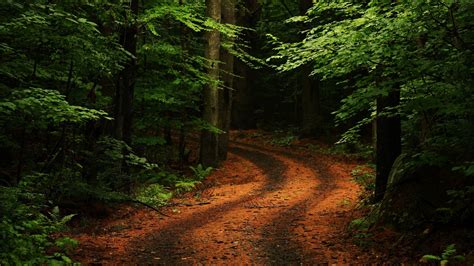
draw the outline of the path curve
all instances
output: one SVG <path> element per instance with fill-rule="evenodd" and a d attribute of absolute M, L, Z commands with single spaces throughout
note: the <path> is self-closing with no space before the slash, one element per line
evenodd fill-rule
<path fill-rule="evenodd" d="M 365 261 L 354 254 L 355 245 L 343 239 L 346 224 L 352 218 L 351 214 L 357 201 L 359 189 L 351 180 L 350 171 L 356 166 L 352 163 L 336 161 L 329 156 L 296 150 L 259 145 L 250 141 L 232 141 L 229 157 L 221 169 L 215 171 L 195 195 L 175 200 L 177 204 L 186 202 L 188 206 L 178 206 L 165 210 L 173 217 L 165 219 L 146 209 L 136 211 L 120 210 L 113 221 L 108 221 L 91 236 L 91 231 L 73 236 L 81 242 L 81 247 L 75 257 L 85 264 L 98 263 L 112 265 L 131 264 L 180 265 L 198 264 L 215 265 L 255 264 L 260 265 L 293 265 L 323 263 L 341 263 Z M 210 202 L 205 205 L 199 205 L 199 202 Z"/>

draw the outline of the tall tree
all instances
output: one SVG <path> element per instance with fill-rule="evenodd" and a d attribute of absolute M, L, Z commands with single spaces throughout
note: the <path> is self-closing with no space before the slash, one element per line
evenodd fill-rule
<path fill-rule="evenodd" d="M 396 83 L 389 82 L 386 88 L 388 91 L 387 95 L 382 95 L 377 98 L 376 103 L 377 118 L 376 123 L 376 169 L 375 192 L 374 197 L 375 201 L 380 201 L 383 199 L 388 183 L 389 174 L 396 159 L 401 153 L 402 146 L 401 139 L 401 120 L 398 111 L 389 116 L 386 116 L 382 113 L 388 110 L 398 108 L 400 104 L 400 86 Z M 379 83 L 380 77 L 376 77 L 376 86 Z M 396 5 L 396 1 L 392 0 L 392 5 Z M 376 66 L 379 68 L 383 70 L 383 66 Z M 397 80 L 398 76 L 393 79 Z"/>
<path fill-rule="evenodd" d="M 232 127 L 242 129 L 248 129 L 256 126 L 256 122 L 254 116 L 254 102 L 255 104 L 253 85 L 256 78 L 256 73 L 252 70 L 250 66 L 241 60 L 237 58 L 234 61 L 234 69 L 233 69 L 235 77 L 233 81 L 233 86 L 234 90 L 231 117 L 231 121 Z M 257 26 L 261 13 L 261 4 L 255 0 L 245 0 L 237 7 L 235 18 L 237 25 L 247 28 L 254 28 Z M 248 30 L 243 32 L 242 37 L 249 47 L 256 47 L 258 36 L 256 31 Z"/>
<path fill-rule="evenodd" d="M 219 68 L 221 38 L 220 33 L 217 29 L 213 29 L 206 34 L 206 39 L 207 41 L 205 51 L 206 57 L 208 60 L 208 73 L 210 81 L 204 90 L 204 96 L 203 119 L 214 127 L 218 127 L 220 122 L 219 111 Z M 200 159 L 201 163 L 206 166 L 217 166 L 219 162 L 219 144 L 218 146 L 219 137 L 217 133 L 206 130 L 203 130 L 201 134 Z M 206 0 L 207 16 L 217 22 L 221 22 L 221 0 Z"/>
<path fill-rule="evenodd" d="M 223 89 L 219 91 L 220 105 L 220 123 L 219 128 L 225 131 L 219 135 L 218 151 L 219 159 L 223 160 L 227 159 L 227 155 L 229 139 L 229 132 L 231 120 L 231 113 L 233 100 L 234 80 L 234 57 L 230 51 L 222 48 L 220 56 L 223 64 L 221 68 L 221 79 L 223 83 Z M 228 24 L 236 24 L 235 9 L 235 0 L 222 0 L 222 22 Z M 226 40 L 228 45 L 234 41 L 233 39 L 229 38 Z"/>
<path fill-rule="evenodd" d="M 320 85 L 319 81 L 315 78 L 310 76 L 312 68 L 309 64 L 302 66 L 300 81 L 301 85 L 301 102 L 302 108 L 301 119 L 303 134 L 308 135 L 312 135 L 317 131 L 318 121 L 320 118 Z M 300 0 L 299 7 L 300 15 L 305 15 L 307 11 L 311 8 L 313 4 L 313 0 Z"/>
<path fill-rule="evenodd" d="M 395 88 L 391 88 L 387 96 L 380 96 L 377 100 L 377 114 L 378 116 L 376 120 L 376 174 L 375 195 L 374 199 L 378 201 L 382 200 L 386 190 L 389 174 L 392 168 L 394 162 L 401 152 L 401 122 L 400 117 L 398 114 L 387 116 L 383 114 L 387 109 L 399 107 L 400 101 L 400 90 L 396 86 Z"/>
<path fill-rule="evenodd" d="M 115 105 L 115 112 L 114 135 L 119 139 L 124 140 L 127 144 L 131 144 L 132 138 L 133 101 L 134 95 L 134 90 L 136 78 L 136 62 L 138 31 L 137 18 L 139 10 L 139 0 L 131 0 L 129 3 L 129 10 L 126 10 L 126 24 L 123 28 L 120 38 L 120 42 L 126 51 L 133 55 L 125 65 L 118 77 L 116 88 Z"/>

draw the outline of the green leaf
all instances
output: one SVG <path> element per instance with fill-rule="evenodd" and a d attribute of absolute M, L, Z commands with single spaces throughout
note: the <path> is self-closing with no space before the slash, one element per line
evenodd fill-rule
<path fill-rule="evenodd" d="M 439 256 L 431 255 L 424 255 L 422 258 L 422 260 L 426 262 L 433 261 L 441 261 L 441 258 Z"/>

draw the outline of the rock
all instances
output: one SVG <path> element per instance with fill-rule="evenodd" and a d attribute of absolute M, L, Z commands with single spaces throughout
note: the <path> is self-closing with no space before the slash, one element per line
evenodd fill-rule
<path fill-rule="evenodd" d="M 407 162 L 412 160 L 409 156 L 404 155 L 400 155 L 395 161 L 389 176 L 387 189 L 381 205 L 381 212 L 378 217 L 380 222 L 392 224 L 401 229 L 407 229 L 425 222 L 434 221 L 437 214 L 437 209 L 446 206 L 449 199 L 446 191 L 456 188 L 462 177 L 448 169 L 428 165 L 418 166 L 415 168 L 406 169 Z"/>

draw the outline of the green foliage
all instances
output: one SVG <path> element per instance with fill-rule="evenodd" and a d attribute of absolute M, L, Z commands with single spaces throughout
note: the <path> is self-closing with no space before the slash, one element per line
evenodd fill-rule
<path fill-rule="evenodd" d="M 158 184 L 152 184 L 140 190 L 137 194 L 135 198 L 139 201 L 155 206 L 160 206 L 165 205 L 168 200 L 172 197 L 173 193 L 167 189 L 162 185 Z"/>
<path fill-rule="evenodd" d="M 141 146 L 153 157 L 161 150 L 166 141 L 156 137 L 157 133 L 164 128 L 183 132 L 206 130 L 216 133 L 221 133 L 221 130 L 200 119 L 201 115 L 200 107 L 201 103 L 201 95 L 203 87 L 210 83 L 219 83 L 220 88 L 224 86 L 217 80 L 211 80 L 206 72 L 206 68 L 210 63 L 204 56 L 204 43 L 202 39 L 202 33 L 218 29 L 222 36 L 222 47 L 235 56 L 247 61 L 255 60 L 246 53 L 238 42 L 230 41 L 239 38 L 244 28 L 235 25 L 219 23 L 205 16 L 205 5 L 200 1 L 190 1 L 185 4 L 174 1 L 151 1 L 144 4 L 145 11 L 138 17 L 138 23 L 144 26 L 143 41 L 138 43 L 139 68 L 140 75 L 136 84 L 135 96 L 140 106 L 137 110 L 135 125 L 137 138 L 134 142 Z"/>
<path fill-rule="evenodd" d="M 296 135 L 291 131 L 286 132 L 286 131 L 281 130 L 276 130 L 274 133 L 274 135 L 273 139 L 269 142 L 273 145 L 281 146 L 283 147 L 290 146 L 294 141 L 298 140 L 298 136 Z"/>
<path fill-rule="evenodd" d="M 54 239 L 50 237 L 50 234 L 64 229 L 65 224 L 75 215 L 60 216 L 58 207 L 53 208 L 48 212 L 44 211 L 50 208 L 46 203 L 44 195 L 36 192 L 23 183 L 22 187 L 14 188 L 0 187 L 0 230 L 2 242 L 0 240 L 0 263 L 8 265 L 11 264 L 45 264 L 57 262 L 71 263 L 71 261 L 65 254 L 77 245 L 77 241 L 67 238 Z M 51 255 L 46 252 L 52 248 L 56 248 L 57 252 Z"/>
<path fill-rule="evenodd" d="M 453 167 L 453 171 L 460 171 L 466 175 L 467 176 L 474 176 L 474 161 L 470 161 L 472 162 L 467 162 L 464 164 L 460 166 Z"/>
<path fill-rule="evenodd" d="M 353 237 L 353 242 L 358 245 L 364 247 L 369 246 L 373 244 L 373 242 L 370 238 L 372 235 L 370 230 L 376 222 L 378 217 L 379 209 L 380 205 L 368 206 L 367 204 L 366 208 L 371 208 L 370 212 L 366 216 L 352 220 L 349 225 L 348 229 Z"/>
<path fill-rule="evenodd" d="M 196 186 L 196 185 L 201 183 L 200 181 L 189 179 L 183 179 L 185 180 L 181 180 L 175 183 L 175 190 L 177 194 L 188 192 L 192 191 Z"/>
<path fill-rule="evenodd" d="M 195 174 L 194 178 L 189 178 L 166 171 L 160 171 L 147 181 L 137 192 L 135 198 L 140 201 L 155 206 L 161 206 L 165 205 L 167 201 L 173 197 L 173 195 L 192 191 L 196 185 L 201 183 L 204 178 L 209 175 L 212 170 L 211 167 L 204 169 L 200 163 L 197 167 L 190 167 Z"/>
<path fill-rule="evenodd" d="M 307 148 L 312 151 L 324 154 L 342 156 L 346 156 L 351 158 L 367 160 L 371 160 L 374 152 L 372 147 L 368 145 L 360 143 L 358 140 L 357 142 L 343 143 L 336 144 L 328 147 L 326 147 L 316 144 L 307 144 Z"/>
<path fill-rule="evenodd" d="M 365 191 L 372 192 L 375 190 L 375 176 L 373 171 L 368 169 L 367 168 L 367 167 L 362 166 L 358 166 L 352 170 L 351 174 L 356 182 L 363 187 Z"/>
<path fill-rule="evenodd" d="M 251 59 L 233 39 L 238 38 L 242 28 L 234 25 L 225 25 L 206 18 L 203 1 L 190 1 L 183 5 L 175 1 L 140 1 L 140 15 L 132 14 L 132 9 L 121 1 L 103 1 L 94 3 L 50 1 L 27 1 L 14 0 L 0 2 L 0 110 L 0 182 L 20 191 L 18 195 L 24 196 L 23 189 L 28 186 L 28 193 L 41 196 L 43 201 L 79 209 L 89 203 L 131 200 L 127 193 L 137 193 L 137 197 L 154 205 L 161 205 L 172 196 L 172 192 L 185 192 L 195 187 L 211 170 L 197 167 L 196 178 L 186 178 L 171 172 L 172 152 L 161 157 L 152 155 L 163 151 L 163 145 L 169 145 L 168 140 L 158 135 L 164 128 L 185 133 L 194 130 L 208 130 L 218 133 L 223 131 L 201 120 L 201 91 L 206 84 L 219 81 L 210 80 L 206 73 L 206 66 L 211 63 L 204 58 L 204 44 L 201 34 L 216 29 L 226 38 L 222 46 L 236 56 Z M 52 240 L 48 235 L 60 229 L 69 217 L 59 219 L 58 210 L 47 206 L 36 209 L 34 203 L 30 209 L 20 201 L 17 207 L 12 199 L 0 206 L 15 206 L 24 211 L 16 220 L 7 215 L 8 220 L 3 220 L 4 211 L 0 212 L 2 224 L 8 232 L 7 241 L 1 241 L 0 264 L 47 264 L 56 259 L 70 264 L 70 259 L 60 253 L 44 255 L 55 245 L 60 249 L 71 249 L 73 242 L 66 239 Z M 129 81 L 134 84 L 134 140 L 127 145 L 115 128 L 122 122 L 118 112 L 121 94 L 119 89 L 132 60 L 135 67 Z M 123 31 L 133 26 L 138 28 L 136 55 L 127 45 Z M 11 252 L 3 251 L 11 247 Z"/>
<path fill-rule="evenodd" d="M 474 97 L 474 52 L 474 4 L 470 1 L 336 1 L 322 0 L 315 1 L 310 11 L 305 15 L 289 20 L 291 24 L 305 23 L 310 29 L 300 32 L 304 40 L 287 41 L 274 37 L 273 42 L 275 54 L 268 60 L 280 71 L 288 73 L 311 65 L 312 75 L 323 82 L 337 82 L 336 90 L 344 97 L 338 110 L 333 113 L 336 125 L 346 130 L 337 144 L 349 145 L 359 142 L 369 135 L 371 125 L 380 118 L 397 117 L 401 118 L 403 151 L 410 159 L 403 162 L 399 169 L 421 169 L 426 166 L 455 171 L 464 174 L 464 179 L 453 175 L 452 180 L 446 181 L 446 187 L 456 182 L 457 192 L 450 191 L 451 202 L 435 207 L 440 207 L 432 218 L 437 222 L 447 223 L 457 222 L 472 223 L 473 204 L 471 192 L 473 167 L 474 115 L 472 104 Z M 394 107 L 377 110 L 377 100 L 394 92 L 400 92 L 400 103 Z M 358 179 L 368 190 L 373 190 L 372 177 L 363 173 L 354 172 Z M 407 211 L 396 217 L 398 221 L 416 225 L 420 221 Z"/>
<path fill-rule="evenodd" d="M 364 218 L 354 219 L 350 224 L 350 228 L 352 228 L 362 230 L 366 230 L 370 227 L 370 223 Z"/>
<path fill-rule="evenodd" d="M 450 199 L 448 203 L 448 208 L 444 208 L 445 217 L 448 222 L 454 221 L 461 222 L 467 222 L 471 221 L 474 217 L 474 186 L 466 186 L 462 188 L 457 190 L 452 190 L 446 191 Z"/>
<path fill-rule="evenodd" d="M 440 256 L 432 255 L 424 255 L 420 260 L 420 262 L 425 262 L 423 263 L 432 262 L 438 262 L 440 266 L 441 265 L 446 265 L 450 262 L 455 261 L 464 261 L 464 256 L 460 255 L 456 255 L 457 251 L 456 252 L 455 244 L 449 244 L 444 250 Z"/>
<path fill-rule="evenodd" d="M 429 135 L 421 141 L 424 149 L 434 150 L 438 153 L 450 146 L 459 148 L 453 157 L 465 156 L 471 141 L 468 131 L 472 129 L 472 111 L 469 106 L 473 96 L 472 90 L 472 77 L 467 74 L 472 72 L 472 55 L 473 35 L 468 29 L 472 24 L 473 4 L 463 1 L 446 4 L 403 1 L 392 4 L 371 0 L 367 5 L 355 3 L 351 1 L 318 1 L 308 14 L 307 23 L 317 19 L 318 24 L 305 33 L 306 37 L 302 42 L 288 44 L 282 43 L 277 49 L 278 55 L 272 58 L 276 60 L 286 59 L 288 63 L 278 66 L 281 71 L 293 69 L 310 62 L 314 67 L 313 74 L 324 79 L 336 78 L 341 80 L 356 77 L 356 82 L 348 80 L 345 84 L 352 84 L 353 92 L 343 101 L 343 105 L 335 114 L 339 122 L 349 121 L 361 113 L 370 115 L 376 98 L 385 95 L 396 86 L 401 86 L 402 102 L 396 109 L 385 110 L 376 116 L 389 116 L 400 114 L 406 121 L 403 127 L 408 129 L 407 141 L 419 134 L 420 123 L 428 122 Z M 365 124 L 369 123 L 375 116 L 368 116 L 345 135 L 343 141 L 351 141 Z M 452 36 L 452 32 L 456 32 L 457 36 Z"/>
<path fill-rule="evenodd" d="M 87 82 L 94 82 L 103 77 L 109 77 L 121 68 L 121 62 L 126 59 L 126 52 L 109 37 L 101 35 L 97 24 L 86 18 L 87 14 L 83 9 L 72 9 L 67 5 L 60 5 L 47 4 L 45 0 L 34 3 L 18 3 L 22 1 L 7 1 L 0 6 L 2 13 L 2 26 L 0 32 L 1 38 L 6 49 L 2 50 L 2 64 L 0 64 L 0 76 L 4 77 L 3 84 L 11 88 L 14 83 L 24 84 L 28 86 L 57 89 L 66 94 L 72 94 L 72 87 L 76 92 L 87 90 Z M 74 80 L 68 80 L 71 69 L 75 76 Z"/>
<path fill-rule="evenodd" d="M 271 144 L 280 146 L 284 147 L 286 146 L 290 146 L 294 141 L 298 139 L 298 136 L 288 135 L 286 136 L 274 139 L 271 142 Z"/>
<path fill-rule="evenodd" d="M 97 120 L 104 118 L 108 118 L 106 112 L 91 109 L 79 106 L 70 105 L 65 99 L 65 96 L 54 90 L 48 90 L 36 88 L 13 91 L 10 96 L 4 99 L 0 103 L 0 113 L 1 121 L 5 125 L 12 122 L 13 119 L 19 122 L 25 122 L 23 126 L 38 129 L 45 129 L 49 126 L 57 126 L 65 123 L 82 124 L 88 121 Z"/>
<path fill-rule="evenodd" d="M 206 177 L 210 175 L 213 169 L 212 167 L 203 168 L 202 164 L 198 164 L 196 167 L 190 166 L 190 168 L 193 172 L 195 176 L 196 179 L 200 181 L 204 180 Z"/>

